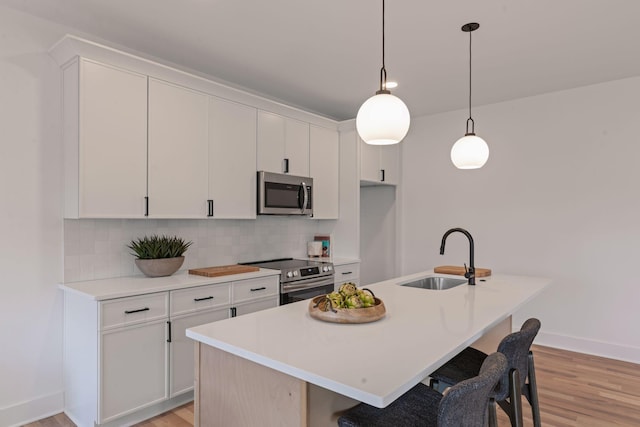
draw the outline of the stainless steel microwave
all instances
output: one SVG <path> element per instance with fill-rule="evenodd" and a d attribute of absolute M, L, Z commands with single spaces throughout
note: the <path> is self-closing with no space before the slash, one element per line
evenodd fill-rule
<path fill-rule="evenodd" d="M 259 170 L 257 178 L 258 185 L 257 194 L 257 214 L 262 215 L 313 215 L 313 179 L 309 177 L 302 177 L 285 174 L 273 173 Z"/>

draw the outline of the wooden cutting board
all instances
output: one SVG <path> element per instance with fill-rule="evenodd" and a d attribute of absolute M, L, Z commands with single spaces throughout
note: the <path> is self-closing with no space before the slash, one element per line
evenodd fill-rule
<path fill-rule="evenodd" d="M 464 276 L 465 272 L 464 266 L 439 266 L 434 268 L 434 273 L 444 274 L 459 275 Z M 484 268 L 475 268 L 475 277 L 486 277 L 491 275 L 491 270 Z"/>
<path fill-rule="evenodd" d="M 259 267 L 254 266 L 240 265 L 236 264 L 234 265 L 216 266 L 212 267 L 192 269 L 188 270 L 188 273 L 191 274 L 209 277 L 214 277 L 228 275 L 259 271 Z"/>

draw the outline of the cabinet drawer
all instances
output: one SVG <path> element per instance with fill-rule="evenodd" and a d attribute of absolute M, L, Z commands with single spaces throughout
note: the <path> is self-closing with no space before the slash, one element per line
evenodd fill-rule
<path fill-rule="evenodd" d="M 109 300 L 104 301 L 100 303 L 100 329 L 103 330 L 108 328 L 119 327 L 156 320 L 168 316 L 168 292 L 161 292 L 152 294 Z"/>
<path fill-rule="evenodd" d="M 231 304 L 230 303 L 230 293 L 231 283 L 223 283 L 219 284 L 195 287 L 171 292 L 170 312 L 172 316 L 183 313 L 193 312 Z"/>
<path fill-rule="evenodd" d="M 335 283 L 339 285 L 345 282 L 355 282 L 359 277 L 359 271 L 360 263 L 353 263 L 351 264 L 347 264 L 336 266 L 334 267 L 335 275 Z"/>
<path fill-rule="evenodd" d="M 279 294 L 279 276 L 273 276 L 271 277 L 259 278 L 233 282 L 233 302 L 236 303 L 261 298 L 268 296 Z"/>

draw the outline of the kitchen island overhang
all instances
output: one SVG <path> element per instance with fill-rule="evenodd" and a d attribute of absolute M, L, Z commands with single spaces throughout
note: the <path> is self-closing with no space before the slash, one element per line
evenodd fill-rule
<path fill-rule="evenodd" d="M 377 407 L 385 407 L 422 380 L 457 353 L 508 320 L 509 328 L 511 315 L 550 285 L 551 279 L 533 277 L 497 275 L 489 277 L 475 286 L 463 285 L 451 289 L 438 291 L 406 287 L 398 285 L 433 274 L 431 270 L 381 282 L 368 286 L 386 305 L 387 315 L 376 322 L 360 324 L 341 324 L 327 323 L 311 318 L 308 312 L 308 300 L 192 328 L 186 334 L 199 344 L 206 345 L 301 381 Z M 199 372 L 199 387 L 206 386 L 201 382 L 205 378 L 211 378 L 210 373 Z"/>

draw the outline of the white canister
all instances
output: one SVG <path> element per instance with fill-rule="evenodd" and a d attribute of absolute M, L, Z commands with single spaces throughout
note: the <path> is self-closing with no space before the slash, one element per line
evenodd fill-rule
<path fill-rule="evenodd" d="M 320 257 L 322 254 L 322 242 L 320 241 L 309 241 L 307 247 L 308 256 L 313 257 Z"/>

